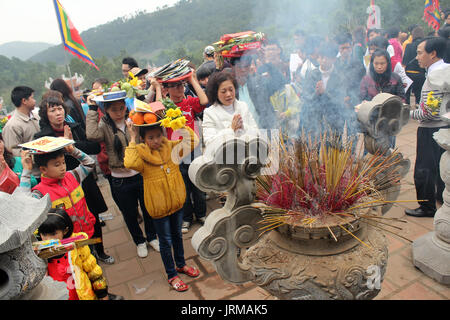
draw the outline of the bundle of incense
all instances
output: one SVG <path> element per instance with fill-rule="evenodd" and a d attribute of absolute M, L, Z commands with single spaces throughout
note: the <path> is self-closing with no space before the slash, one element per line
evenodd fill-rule
<path fill-rule="evenodd" d="M 61 255 L 74 249 L 82 247 L 88 245 L 99 243 L 103 240 L 100 239 L 102 238 L 86 239 L 82 236 L 75 237 L 61 240 L 55 240 L 57 239 L 36 242 L 32 244 L 33 249 L 40 258 L 44 259 L 48 259 L 57 256 Z"/>

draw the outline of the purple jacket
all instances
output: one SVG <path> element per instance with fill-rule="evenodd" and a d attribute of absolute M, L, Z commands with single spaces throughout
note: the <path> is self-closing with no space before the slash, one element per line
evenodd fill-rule
<path fill-rule="evenodd" d="M 406 101 L 405 97 L 405 93 L 401 79 L 396 73 L 392 73 L 391 78 L 388 82 L 381 84 L 377 84 L 370 75 L 366 75 L 362 80 L 360 86 L 360 97 L 362 101 L 366 100 L 367 101 L 371 101 L 374 97 L 380 93 L 388 93 L 399 96 L 404 102 Z"/>

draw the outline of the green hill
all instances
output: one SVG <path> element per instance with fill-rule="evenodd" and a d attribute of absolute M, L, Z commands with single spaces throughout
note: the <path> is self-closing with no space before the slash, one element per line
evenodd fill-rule
<path fill-rule="evenodd" d="M 137 58 L 150 60 L 158 65 L 172 59 L 174 54 L 196 55 L 196 60 L 201 59 L 201 51 L 203 47 L 218 40 L 222 34 L 249 30 L 262 31 L 271 36 L 287 40 L 293 33 L 294 29 L 300 27 L 306 31 L 324 35 L 337 32 L 342 29 L 348 29 L 358 25 L 365 25 L 367 17 L 366 10 L 370 1 L 332 0 L 277 0 L 229 0 L 225 1 L 209 0 L 181 0 L 173 6 L 164 8 L 152 13 L 140 12 L 130 19 L 119 18 L 109 23 L 85 31 L 81 35 L 93 59 L 104 57 L 116 57 L 123 49 Z M 420 23 L 423 12 L 423 0 L 381 0 L 376 3 L 381 7 L 384 26 L 394 25 L 405 27 L 413 23 Z M 33 56 L 30 61 L 43 63 L 51 61 L 59 64 L 64 63 L 64 54 L 60 45 L 48 49 Z"/>
<path fill-rule="evenodd" d="M 296 28 L 302 28 L 306 33 L 331 37 L 341 31 L 351 31 L 357 26 L 365 26 L 367 18 L 366 10 L 370 2 L 361 0 L 236 0 L 219 1 L 215 0 L 181 0 L 171 7 L 164 7 L 153 13 L 141 12 L 130 18 L 121 18 L 85 31 L 81 35 L 91 55 L 100 69 L 99 71 L 67 54 L 72 72 L 84 75 L 86 87 L 96 78 L 105 77 L 111 80 L 116 80 L 121 77 L 121 59 L 128 55 L 136 58 L 142 67 L 148 63 L 160 66 L 174 59 L 185 57 L 198 66 L 202 61 L 202 52 L 204 47 L 219 40 L 222 34 L 249 30 L 265 32 L 269 38 L 279 39 L 286 55 L 292 50 L 292 36 Z M 50 77 L 54 78 L 67 73 L 63 65 L 65 61 L 64 52 L 61 44 L 49 48 L 35 55 L 25 62 L 15 58 L 11 59 L 0 55 L 0 96 L 4 96 L 6 104 L 10 104 L 9 94 L 15 85 L 27 85 L 35 89 L 38 98 L 44 90 L 44 81 Z M 423 0 L 376 0 L 381 9 L 382 27 L 386 29 L 392 26 L 397 26 L 405 29 L 410 25 L 416 23 L 428 27 L 422 20 L 424 5 Z M 450 8 L 450 0 L 444 0 L 440 2 L 443 8 Z"/>
<path fill-rule="evenodd" d="M 174 6 L 151 13 L 140 13 L 131 19 L 124 20 L 120 18 L 108 23 L 83 32 L 81 36 L 91 55 L 98 58 L 103 56 L 110 57 L 117 56 L 124 49 L 135 57 L 148 59 L 153 58 L 163 50 L 176 49 L 182 47 L 188 51 L 195 50 L 208 44 L 217 41 L 222 34 L 226 33 L 243 31 L 252 27 L 253 9 L 256 3 L 264 3 L 264 8 L 269 9 L 271 2 L 266 0 L 256 1 L 241 1 L 233 0 L 225 1 L 203 0 L 194 0 L 192 1 L 180 1 Z M 55 46 L 32 57 L 31 61 L 44 63 L 49 61 L 64 63 L 64 55 L 60 46 Z"/>
<path fill-rule="evenodd" d="M 244 1 L 238 0 L 219 1 L 215 0 L 181 0 L 173 6 L 164 8 L 152 13 L 141 12 L 129 19 L 119 18 L 111 22 L 85 31 L 81 35 L 91 55 L 96 59 L 104 56 L 109 58 L 118 56 L 123 49 L 136 58 L 148 60 L 158 65 L 164 63 L 180 54 L 189 56 L 195 60 L 200 61 L 202 48 L 218 40 L 222 34 L 252 30 L 266 32 L 269 36 L 276 37 L 287 42 L 295 28 L 300 27 L 308 32 L 325 35 L 347 29 L 351 29 L 357 25 L 365 25 L 367 17 L 366 10 L 370 1 L 334 0 L 248 0 Z M 380 0 L 376 3 L 381 7 L 383 27 L 395 25 L 405 28 L 414 23 L 420 23 L 423 12 L 423 0 Z M 43 63 L 51 61 L 60 64 L 64 63 L 64 55 L 61 45 L 50 48 L 33 56 L 30 61 Z M 443 7 L 450 6 L 450 0 L 441 1 Z"/>
<path fill-rule="evenodd" d="M 5 43 L 0 45 L 0 54 L 9 58 L 15 57 L 22 60 L 26 60 L 38 53 L 49 48 L 53 46 L 53 44 L 38 42 L 23 42 L 17 41 L 15 42 L 11 42 Z"/>

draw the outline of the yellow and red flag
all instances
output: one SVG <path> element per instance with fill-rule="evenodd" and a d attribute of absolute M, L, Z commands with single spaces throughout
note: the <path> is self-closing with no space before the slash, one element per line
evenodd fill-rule
<path fill-rule="evenodd" d="M 58 22 L 65 51 L 68 51 L 78 58 L 98 69 L 92 58 L 88 52 L 86 47 L 79 33 L 75 27 L 62 6 L 58 0 L 53 0 L 56 12 Z"/>
<path fill-rule="evenodd" d="M 440 5 L 439 0 L 426 0 L 425 3 L 424 16 L 424 20 L 428 22 L 429 26 L 431 26 L 434 30 L 438 30 L 440 27 Z"/>

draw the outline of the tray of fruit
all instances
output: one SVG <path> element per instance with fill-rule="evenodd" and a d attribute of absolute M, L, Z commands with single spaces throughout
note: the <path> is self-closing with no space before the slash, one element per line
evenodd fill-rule
<path fill-rule="evenodd" d="M 159 125 L 160 121 L 158 117 L 155 113 L 151 112 L 139 112 L 135 110 L 132 110 L 129 115 L 129 120 L 130 118 L 133 123 L 133 125 L 139 127 Z"/>

